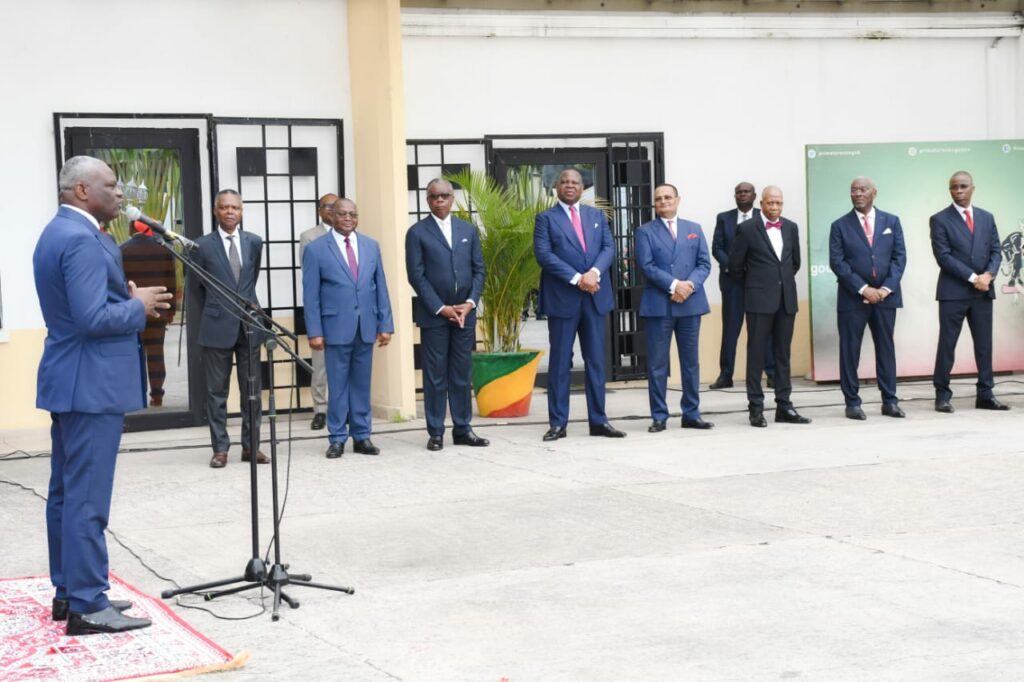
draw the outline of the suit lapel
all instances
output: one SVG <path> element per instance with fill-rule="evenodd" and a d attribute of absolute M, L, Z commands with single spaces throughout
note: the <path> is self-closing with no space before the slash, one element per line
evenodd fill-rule
<path fill-rule="evenodd" d="M 768 253 L 774 256 L 779 260 L 779 256 L 777 255 L 770 239 L 767 235 L 767 230 L 765 224 L 765 220 L 763 216 L 757 216 L 756 222 L 754 223 L 755 231 L 759 233 L 762 244 L 768 249 Z M 784 255 L 786 245 L 784 237 L 782 250 Z"/>
<path fill-rule="evenodd" d="M 334 256 L 337 261 L 339 266 L 349 279 L 355 283 L 355 280 L 347 263 L 347 257 L 341 254 L 340 247 L 332 233 L 329 237 L 328 249 Z"/>
<path fill-rule="evenodd" d="M 574 228 L 568 215 L 559 202 L 552 210 L 555 214 L 560 224 L 562 229 L 570 243 L 582 253 L 586 256 L 586 252 L 583 248 L 578 239 Z M 577 204 L 585 240 L 587 235 L 586 222 L 585 222 L 583 206 L 581 204 Z M 587 251 L 590 247 L 590 240 L 587 240 Z"/>
<path fill-rule="evenodd" d="M 225 249 L 224 240 L 220 232 L 219 226 L 213 233 L 214 241 L 214 257 L 220 265 L 223 271 L 226 275 L 226 280 L 229 284 L 233 282 L 233 277 L 229 261 Z M 238 284 L 234 283 L 237 289 Z"/>
<path fill-rule="evenodd" d="M 444 247 L 450 250 L 453 250 L 446 240 L 442 231 L 433 215 L 429 215 L 424 221 L 426 231 L 439 241 Z M 452 233 L 453 245 L 454 241 L 455 222 L 453 218 L 451 222 L 452 228 Z"/>

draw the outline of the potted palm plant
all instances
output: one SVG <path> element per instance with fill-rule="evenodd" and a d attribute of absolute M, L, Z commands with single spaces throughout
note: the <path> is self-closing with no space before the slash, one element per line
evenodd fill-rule
<path fill-rule="evenodd" d="M 540 270 L 533 253 L 533 232 L 535 216 L 552 205 L 555 200 L 534 189 L 529 175 L 510 170 L 508 187 L 502 187 L 491 177 L 482 172 L 465 170 L 446 178 L 464 191 L 456 207 L 456 214 L 463 219 L 478 224 L 486 272 L 477 324 L 483 343 L 483 352 L 474 352 L 472 379 L 479 415 L 489 417 L 527 416 L 542 350 L 521 349 L 522 313 L 527 296 L 539 284 Z"/>

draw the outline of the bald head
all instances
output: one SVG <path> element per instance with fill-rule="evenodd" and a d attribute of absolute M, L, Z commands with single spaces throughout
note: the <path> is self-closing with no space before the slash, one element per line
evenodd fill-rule
<path fill-rule="evenodd" d="M 762 213 L 767 221 L 776 221 L 781 215 L 783 207 L 783 192 L 778 186 L 770 185 L 764 188 L 762 192 L 760 205 Z"/>
<path fill-rule="evenodd" d="M 322 222 L 326 225 L 331 225 L 333 222 L 333 215 L 332 206 L 338 199 L 337 195 L 333 193 L 327 193 L 320 197 L 318 205 L 318 214 Z"/>
<path fill-rule="evenodd" d="M 748 182 L 739 182 L 734 189 L 734 198 L 738 209 L 745 213 L 749 213 L 753 206 L 756 196 L 756 190 L 753 184 Z"/>
<path fill-rule="evenodd" d="M 872 210 L 874 200 L 877 194 L 877 190 L 872 180 L 866 176 L 858 176 L 851 181 L 850 192 L 851 201 L 855 210 L 860 213 L 866 215 Z"/>

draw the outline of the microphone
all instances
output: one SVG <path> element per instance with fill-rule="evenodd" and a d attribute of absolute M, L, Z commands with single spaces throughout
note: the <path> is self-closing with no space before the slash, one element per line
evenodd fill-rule
<path fill-rule="evenodd" d="M 145 215 L 136 206 L 130 206 L 125 209 L 125 215 L 130 222 L 138 222 L 148 227 L 154 232 L 164 238 L 170 240 L 177 241 L 183 245 L 186 249 L 193 249 L 197 248 L 196 243 L 186 237 L 166 228 L 158 221 Z"/>

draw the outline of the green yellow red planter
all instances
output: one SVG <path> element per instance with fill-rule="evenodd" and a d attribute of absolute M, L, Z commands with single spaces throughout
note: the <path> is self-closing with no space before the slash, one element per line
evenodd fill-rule
<path fill-rule="evenodd" d="M 524 350 L 519 352 L 505 353 L 474 353 L 472 357 L 472 382 L 476 396 L 479 415 L 486 417 L 519 417 L 528 415 L 537 371 L 542 352 L 538 350 Z"/>

